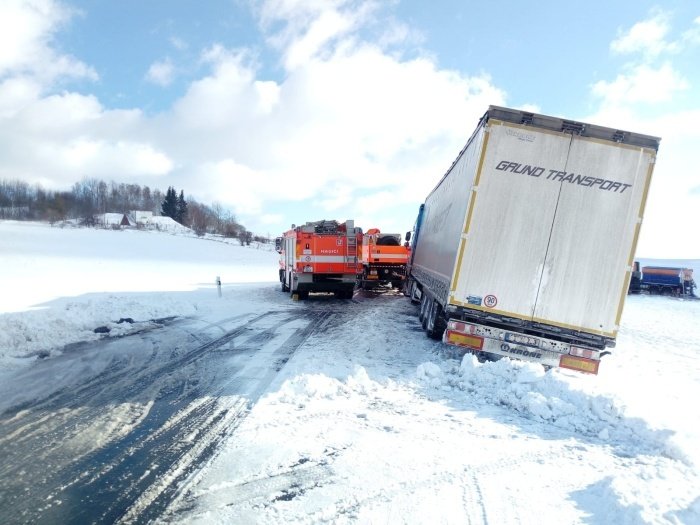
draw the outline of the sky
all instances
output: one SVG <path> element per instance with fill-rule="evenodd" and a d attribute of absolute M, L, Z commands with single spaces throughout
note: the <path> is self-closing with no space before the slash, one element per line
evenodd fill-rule
<path fill-rule="evenodd" d="M 700 6 L 692 0 L 592 2 L 574 6 L 551 1 L 533 3 L 446 1 L 428 4 L 418 0 L 214 0 L 203 5 L 184 1 L 114 2 L 39 0 L 6 0 L 0 3 L 0 179 L 18 179 L 62 190 L 85 177 L 135 183 L 165 190 L 170 185 L 201 202 L 222 204 L 255 234 L 278 236 L 292 224 L 323 219 L 354 220 L 358 226 L 402 233 L 411 229 L 420 204 L 450 166 L 489 105 L 502 105 L 662 137 L 637 255 L 641 257 L 696 258 L 700 255 L 700 175 L 693 157 L 700 135 L 696 122 L 700 116 Z"/>

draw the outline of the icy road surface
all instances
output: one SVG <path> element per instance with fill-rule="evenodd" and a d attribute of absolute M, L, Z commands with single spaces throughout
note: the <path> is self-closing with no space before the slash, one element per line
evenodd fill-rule
<path fill-rule="evenodd" d="M 339 316 L 340 302 L 333 299 L 320 311 L 295 308 L 245 314 L 213 322 L 195 319 L 154 322 L 146 331 L 118 339 L 74 345 L 57 358 L 42 361 L 15 380 L 32 392 L 42 388 L 39 383 L 65 375 L 68 369 L 82 368 L 79 382 L 66 384 L 42 399 L 24 402 L 3 413 L 0 422 L 0 513 L 3 522 L 80 523 L 138 519 L 142 521 L 157 517 L 169 502 L 179 483 L 215 451 L 224 437 L 232 435 L 241 420 L 304 340 Z"/>

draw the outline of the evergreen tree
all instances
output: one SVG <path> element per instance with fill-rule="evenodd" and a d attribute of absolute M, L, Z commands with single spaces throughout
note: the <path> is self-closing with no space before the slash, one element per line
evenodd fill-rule
<path fill-rule="evenodd" d="M 170 217 L 177 221 L 178 205 L 178 200 L 176 192 L 173 187 L 168 187 L 165 197 L 161 205 L 161 215 Z"/>
<path fill-rule="evenodd" d="M 188 205 L 185 199 L 184 194 L 184 190 L 181 190 L 180 194 L 177 200 L 177 216 L 176 221 L 184 225 L 187 218 L 188 209 Z"/>

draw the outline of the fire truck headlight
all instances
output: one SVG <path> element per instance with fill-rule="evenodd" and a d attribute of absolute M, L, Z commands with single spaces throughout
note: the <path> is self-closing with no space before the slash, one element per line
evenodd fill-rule
<path fill-rule="evenodd" d="M 309 265 L 303 267 L 303 272 L 308 273 L 312 273 L 313 271 L 313 267 Z"/>

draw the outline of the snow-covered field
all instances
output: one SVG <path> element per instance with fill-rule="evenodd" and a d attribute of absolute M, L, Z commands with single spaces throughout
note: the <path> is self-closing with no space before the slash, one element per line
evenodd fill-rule
<path fill-rule="evenodd" d="M 358 298 L 346 305 L 353 323 L 327 325 L 298 349 L 236 431 L 201 472 L 194 473 L 162 520 L 189 523 L 597 523 L 645 523 L 698 524 L 700 515 L 700 302 L 648 296 L 628 296 L 617 346 L 603 361 L 598 377 L 557 370 L 545 372 L 537 366 L 509 360 L 480 364 L 469 356 L 461 358 L 421 334 L 413 305 L 400 295 Z M 276 282 L 277 256 L 273 251 L 155 232 L 52 228 L 47 225 L 0 221 L 0 380 L 6 388 L 24 388 L 13 380 L 40 360 L 58 357 L 66 344 L 105 337 L 94 329 L 106 326 L 112 335 L 123 334 L 157 318 L 179 315 L 204 320 L 248 309 L 324 309 L 323 302 L 293 303 Z M 214 283 L 218 275 L 223 283 L 221 297 Z"/>

